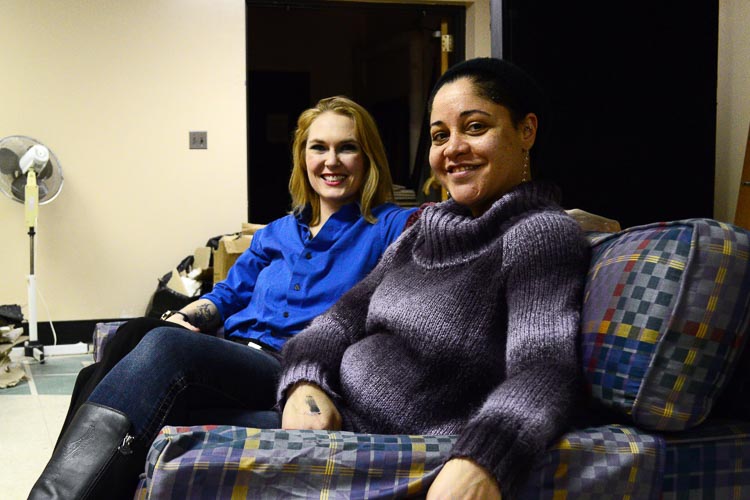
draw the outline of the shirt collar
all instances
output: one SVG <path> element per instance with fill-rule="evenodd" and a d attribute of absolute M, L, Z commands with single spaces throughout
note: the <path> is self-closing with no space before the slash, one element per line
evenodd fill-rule
<path fill-rule="evenodd" d="M 335 213 L 330 217 L 341 222 L 354 220 L 360 217 L 361 211 L 359 202 L 353 202 L 343 206 Z"/>
<path fill-rule="evenodd" d="M 353 202 L 343 206 L 336 212 L 329 219 L 344 222 L 355 220 L 361 215 L 361 210 L 359 202 Z M 308 226 L 312 215 L 312 208 L 308 203 L 301 212 L 296 215 L 297 222 L 302 225 Z"/>
<path fill-rule="evenodd" d="M 312 213 L 312 209 L 310 204 L 306 204 L 304 208 L 298 213 L 294 214 L 298 224 L 307 226 L 311 218 Z"/>

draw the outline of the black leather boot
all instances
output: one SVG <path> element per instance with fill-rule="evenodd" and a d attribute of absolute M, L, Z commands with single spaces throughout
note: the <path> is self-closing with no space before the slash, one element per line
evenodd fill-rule
<path fill-rule="evenodd" d="M 111 408 L 93 403 L 85 403 L 78 411 L 60 441 L 45 469 L 31 491 L 28 499 L 63 499 L 132 498 L 139 475 L 145 468 L 146 446 L 135 442 L 130 432 L 130 421 L 124 414 Z"/>

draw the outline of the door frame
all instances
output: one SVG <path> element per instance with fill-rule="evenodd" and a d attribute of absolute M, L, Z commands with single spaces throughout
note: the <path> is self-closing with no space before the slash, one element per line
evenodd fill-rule
<path fill-rule="evenodd" d="M 349 3 L 376 4 L 422 5 L 439 6 L 463 6 L 466 10 L 464 32 L 465 58 L 494 56 L 499 57 L 501 53 L 495 51 L 496 37 L 501 43 L 502 37 L 497 38 L 496 33 L 501 34 L 501 26 L 502 0 L 467 0 L 463 1 L 449 0 L 409 0 L 404 2 L 395 0 L 319 0 L 315 1 L 297 0 L 245 0 L 246 4 L 273 6 L 277 6 L 281 4 L 296 5 L 308 7 L 317 4 L 339 4 L 343 6 Z"/>
<path fill-rule="evenodd" d="M 420 6 L 436 8 L 464 9 L 462 13 L 463 19 L 454 17 L 454 34 L 455 57 L 451 57 L 451 63 L 475 56 L 477 51 L 477 25 L 483 25 L 485 29 L 480 39 L 479 46 L 485 56 L 489 56 L 489 24 L 486 20 L 489 15 L 489 0 L 481 0 L 466 2 L 445 1 L 437 0 L 413 0 L 409 2 L 348 0 L 245 0 L 246 38 L 250 36 L 251 14 L 251 8 L 262 7 L 282 8 L 286 6 L 303 9 L 328 9 L 345 8 L 352 9 L 351 3 L 359 4 L 366 9 L 382 10 L 412 8 L 418 13 Z M 253 203 L 250 195 L 252 179 L 250 159 L 251 155 L 250 146 L 252 141 L 249 135 L 252 128 L 249 122 L 253 96 L 249 95 L 250 89 L 249 82 L 246 82 L 247 94 L 246 104 L 247 108 L 248 132 L 246 158 L 247 169 L 248 221 L 253 219 L 252 209 Z M 246 72 L 253 66 L 250 62 L 251 51 L 247 49 L 246 60 Z M 483 18 L 486 22 L 480 24 L 476 22 L 476 18 Z M 416 163 L 415 159 L 410 156 L 410 163 Z"/>

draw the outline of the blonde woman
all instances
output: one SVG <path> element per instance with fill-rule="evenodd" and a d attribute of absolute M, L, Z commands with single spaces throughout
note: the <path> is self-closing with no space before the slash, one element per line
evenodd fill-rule
<path fill-rule="evenodd" d="M 269 409 L 275 404 L 275 390 L 280 370 L 279 349 L 374 268 L 388 245 L 399 237 L 414 209 L 401 209 L 392 203 L 392 185 L 384 148 L 374 120 L 364 108 L 343 96 L 324 99 L 300 115 L 293 145 L 293 169 L 289 185 L 293 203 L 292 213 L 257 231 L 248 250 L 239 258 L 224 281 L 217 284 L 213 291 L 161 321 L 145 318 L 129 322 L 116 334 L 99 366 L 90 370 L 84 381 L 79 378 L 66 425 L 51 460 L 32 491 L 30 498 L 68 498 L 131 497 L 139 473 L 143 470 L 147 448 L 163 424 L 228 423 L 262 427 L 279 427 L 280 417 Z M 223 325 L 227 341 L 209 335 Z"/>

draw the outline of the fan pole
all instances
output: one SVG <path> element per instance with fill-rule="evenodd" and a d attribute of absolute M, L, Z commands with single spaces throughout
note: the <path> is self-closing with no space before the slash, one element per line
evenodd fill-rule
<path fill-rule="evenodd" d="M 36 291 L 35 266 L 35 228 L 31 227 L 28 233 L 30 240 L 30 273 L 28 277 L 28 296 L 29 318 L 29 330 L 30 342 L 36 342 L 38 341 Z"/>
<path fill-rule="evenodd" d="M 37 222 L 38 208 L 38 186 L 36 180 L 36 173 L 32 167 L 27 174 L 27 183 L 25 187 L 25 213 L 26 223 L 29 229 L 28 233 L 30 240 L 30 272 L 28 279 L 29 339 L 24 345 L 24 352 L 25 356 L 32 356 L 39 360 L 40 363 L 44 363 L 44 345 L 38 340 L 37 319 L 37 301 L 35 270 L 35 227 Z"/>

